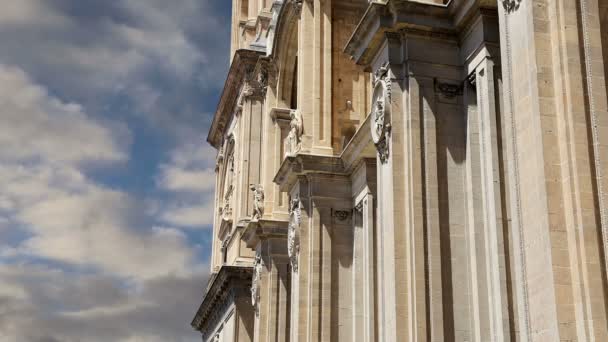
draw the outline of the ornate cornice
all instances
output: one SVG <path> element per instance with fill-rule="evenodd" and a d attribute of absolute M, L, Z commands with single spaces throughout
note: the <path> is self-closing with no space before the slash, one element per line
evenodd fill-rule
<path fill-rule="evenodd" d="M 241 240 L 245 242 L 248 248 L 255 249 L 259 241 L 269 239 L 287 239 L 288 222 L 284 221 L 263 219 L 258 221 L 250 221 L 245 228 L 241 236 Z"/>
<path fill-rule="evenodd" d="M 279 169 L 274 178 L 274 183 L 280 186 L 281 191 L 288 191 L 297 180 L 297 176 L 308 174 L 333 174 L 346 175 L 348 174 L 340 157 L 332 156 L 326 156 L 303 154 L 297 154 L 299 155 L 285 157 Z"/>
<path fill-rule="evenodd" d="M 226 307 L 233 302 L 235 297 L 242 296 L 246 297 L 249 292 L 252 280 L 253 270 L 253 266 L 222 266 L 219 272 L 212 277 L 203 301 L 198 310 L 191 324 L 194 329 L 203 333 L 204 335 L 210 333 L 209 329 L 214 327 L 214 324 L 225 312 Z"/>
<path fill-rule="evenodd" d="M 236 50 L 222 93 L 213 121 L 211 125 L 207 140 L 211 145 L 218 149 L 221 144 L 223 136 L 233 114 L 241 95 L 245 81 L 249 80 L 258 60 L 263 54 L 262 52 L 244 49 Z"/>

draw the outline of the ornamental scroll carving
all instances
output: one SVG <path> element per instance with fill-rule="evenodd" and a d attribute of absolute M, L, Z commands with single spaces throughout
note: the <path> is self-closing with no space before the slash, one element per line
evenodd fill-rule
<path fill-rule="evenodd" d="M 259 315 L 259 307 L 261 288 L 261 276 L 264 264 L 260 251 L 257 251 L 253 267 L 253 273 L 251 291 L 251 298 L 252 304 L 255 310 L 256 315 Z"/>
<path fill-rule="evenodd" d="M 511 13 L 517 11 L 519 8 L 521 4 L 522 0 L 501 0 L 502 2 L 503 7 L 507 13 Z"/>
<path fill-rule="evenodd" d="M 303 133 L 303 122 L 301 114 L 298 110 L 291 110 L 290 115 L 290 130 L 286 138 L 285 143 L 285 156 L 295 156 L 301 149 L 301 141 Z"/>
<path fill-rule="evenodd" d="M 391 73 L 388 64 L 385 64 L 378 69 L 374 75 L 374 90 L 372 99 L 373 109 L 372 107 L 371 118 L 372 122 L 371 127 L 372 138 L 378 152 L 378 155 L 381 163 L 384 164 L 388 161 L 390 147 L 389 145 L 391 129 L 391 86 L 392 88 Z"/>
<path fill-rule="evenodd" d="M 288 254 L 293 272 L 298 272 L 298 258 L 300 249 L 300 245 L 299 232 L 301 220 L 301 203 L 299 197 L 295 196 L 290 203 L 289 214 L 288 237 Z"/>
<path fill-rule="evenodd" d="M 222 148 L 222 152 L 224 153 L 228 152 L 227 163 L 225 170 L 224 177 L 223 198 L 223 202 L 220 208 L 220 215 L 223 221 L 232 221 L 232 198 L 234 190 L 234 184 L 233 186 L 235 170 L 234 152 L 233 154 L 234 146 L 234 137 L 230 136 L 227 141 L 226 146 Z"/>
<path fill-rule="evenodd" d="M 264 214 L 264 201 L 265 197 L 264 190 L 262 186 L 258 184 L 258 185 L 251 184 L 250 189 L 253 193 L 253 208 L 252 221 L 256 221 L 261 219 Z"/>

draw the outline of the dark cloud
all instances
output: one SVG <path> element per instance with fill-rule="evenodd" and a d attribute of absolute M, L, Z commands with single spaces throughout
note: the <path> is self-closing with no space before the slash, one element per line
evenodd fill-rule
<path fill-rule="evenodd" d="M 173 341 L 177 342 L 196 341 L 200 339 L 189 325 L 196 309 L 196 301 L 202 298 L 207 276 L 205 272 L 189 276 L 178 276 L 170 275 L 148 280 L 134 287 L 109 276 L 97 275 L 92 276 L 71 274 L 38 266 L 16 265 L 14 266 L 0 266 L 0 274 L 6 288 L 0 295 L 0 337 L 3 342 L 28 342 L 49 341 L 72 342 L 80 341 L 93 342 L 122 341 Z"/>

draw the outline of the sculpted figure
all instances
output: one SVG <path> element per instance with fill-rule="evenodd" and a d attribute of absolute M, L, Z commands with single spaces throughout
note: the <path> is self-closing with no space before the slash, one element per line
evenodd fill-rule
<path fill-rule="evenodd" d="M 265 197 L 263 188 L 261 185 L 257 185 L 251 184 L 250 189 L 254 194 L 253 211 L 252 220 L 258 220 L 262 218 L 264 213 L 264 199 Z"/>
<path fill-rule="evenodd" d="M 298 110 L 292 110 L 290 114 L 291 121 L 290 122 L 290 130 L 285 143 L 285 152 L 287 156 L 293 156 L 299 152 L 301 148 L 301 139 L 303 132 L 303 123 L 301 115 Z"/>
<path fill-rule="evenodd" d="M 299 232 L 301 217 L 301 210 L 299 197 L 296 197 L 291 200 L 289 211 L 290 211 L 290 216 L 288 228 L 288 254 L 290 261 L 291 267 L 294 272 L 298 272 L 298 258 L 300 246 L 299 236 Z"/>
<path fill-rule="evenodd" d="M 259 313 L 260 286 L 263 263 L 262 258 L 259 252 L 258 252 L 255 259 L 254 264 L 254 269 L 252 281 L 251 294 L 252 305 L 254 306 L 257 315 Z"/>

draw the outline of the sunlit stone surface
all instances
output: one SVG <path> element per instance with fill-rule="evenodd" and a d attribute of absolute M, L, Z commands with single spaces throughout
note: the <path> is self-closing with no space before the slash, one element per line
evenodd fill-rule
<path fill-rule="evenodd" d="M 211 280 L 203 297 L 192 326 L 201 332 L 203 341 L 364 341 L 608 341 L 606 260 L 608 237 L 608 114 L 606 86 L 608 59 L 608 0 L 455 0 L 449 1 L 283 0 L 233 0 L 231 69 L 207 139 L 217 150 L 217 186 Z"/>

